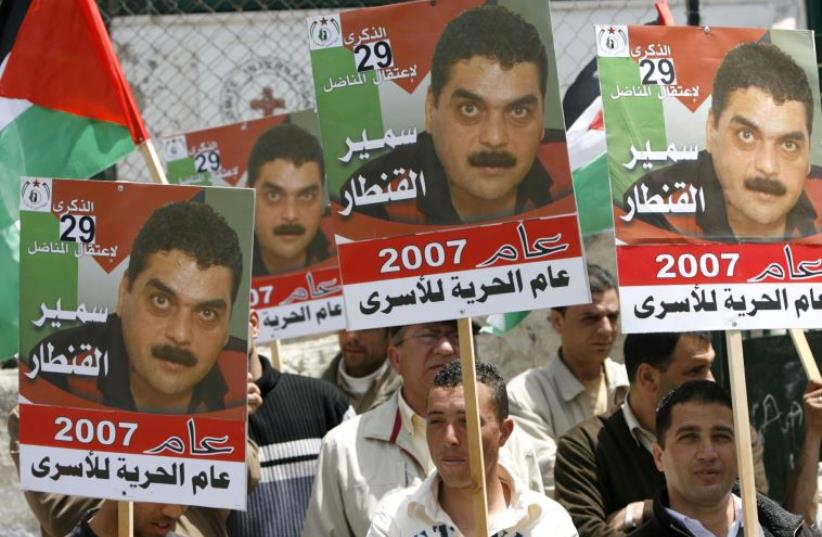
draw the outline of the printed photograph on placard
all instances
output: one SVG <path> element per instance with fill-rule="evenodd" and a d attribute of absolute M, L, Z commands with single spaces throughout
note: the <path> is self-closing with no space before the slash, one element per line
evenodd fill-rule
<path fill-rule="evenodd" d="M 316 112 L 307 110 L 170 136 L 160 141 L 171 183 L 220 184 L 256 189 L 251 303 L 261 316 L 258 343 L 342 329 L 345 325 L 339 276 L 324 177 L 325 166 L 320 141 Z"/>
<path fill-rule="evenodd" d="M 818 123 L 819 86 L 812 38 L 809 32 L 779 30 L 712 28 L 707 32 L 694 28 L 630 27 L 608 32 L 616 27 L 598 27 L 599 63 L 617 235 L 626 243 L 654 242 L 682 237 L 723 242 L 792 242 L 816 235 L 822 226 L 822 139 L 813 124 Z M 616 56 L 619 44 L 624 44 L 621 56 Z"/>
<path fill-rule="evenodd" d="M 250 277 L 253 193 L 237 189 L 68 180 L 44 178 L 21 179 L 20 314 L 21 480 L 25 489 L 81 494 L 93 485 L 100 497 L 160 501 L 222 507 L 244 505 L 245 475 L 244 465 Z M 154 470 L 168 473 L 153 480 Z M 132 464 L 146 471 L 132 474 Z M 97 457 L 83 460 L 91 449 Z"/>
<path fill-rule="evenodd" d="M 819 83 L 812 32 L 784 30 L 600 25 L 595 30 L 614 211 L 621 290 L 628 305 L 640 301 L 625 319 L 625 330 L 662 330 L 687 318 L 690 327 L 711 325 L 715 328 L 783 328 L 818 325 L 822 312 L 822 268 L 820 264 L 822 233 L 822 144 L 819 108 Z M 665 297 L 653 295 L 652 286 L 664 286 Z"/>
<path fill-rule="evenodd" d="M 335 220 L 345 225 L 337 232 L 352 240 L 429 230 L 433 227 L 509 219 L 513 215 L 539 216 L 569 212 L 562 200 L 571 196 L 570 212 L 574 210 L 551 36 L 547 2 L 502 1 L 493 6 L 474 0 L 437 3 L 421 2 L 352 11 L 309 20 L 313 70 Z M 385 229 L 378 220 L 386 220 L 397 224 Z M 495 39 L 482 38 L 481 34 L 497 34 Z M 420 21 L 411 27 L 407 20 Z"/>
<path fill-rule="evenodd" d="M 443 317 L 513 309 L 519 295 L 531 294 L 519 264 L 532 263 L 533 277 L 548 278 L 546 260 L 582 259 L 561 107 L 548 1 L 502 0 L 498 2 L 458 0 L 446 2 L 421 1 L 317 15 L 306 20 L 335 236 L 340 254 L 349 325 L 357 328 L 408 318 L 400 311 L 429 312 Z M 497 298 L 455 290 L 459 272 L 466 278 L 488 276 L 487 286 L 501 289 Z M 386 288 L 402 289 L 417 276 L 448 272 L 414 292 L 414 285 L 389 302 Z M 553 299 L 535 292 L 528 307 L 547 307 Z M 425 289 L 446 286 L 448 308 Z M 575 268 L 572 287 L 583 287 L 585 275 Z M 369 293 L 367 304 L 357 296 L 356 284 Z M 429 243 L 415 244 L 414 235 L 427 234 Z M 392 313 L 392 303 L 414 307 Z M 475 287 L 486 284 L 478 278 Z M 385 287 L 371 285 L 376 280 Z"/>

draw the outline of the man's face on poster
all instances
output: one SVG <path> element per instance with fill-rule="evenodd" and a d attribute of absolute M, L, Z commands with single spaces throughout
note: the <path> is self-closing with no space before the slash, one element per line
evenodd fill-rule
<path fill-rule="evenodd" d="M 474 56 L 469 59 L 458 61 L 449 68 L 447 80 L 437 99 L 430 90 L 426 99 L 426 128 L 431 134 L 436 153 L 445 170 L 452 196 L 458 195 L 463 199 L 484 202 L 505 199 L 515 199 L 517 187 L 530 169 L 537 154 L 543 134 L 543 96 L 540 88 L 538 67 L 532 62 L 517 63 L 507 70 L 495 60 L 481 56 Z"/>
<path fill-rule="evenodd" d="M 198 265 L 196 259 L 179 250 L 153 252 L 148 256 L 144 270 L 131 283 L 125 274 L 119 289 L 117 312 L 122 321 L 123 338 L 129 358 L 131 392 L 139 406 L 141 401 L 178 402 L 187 405 L 194 387 L 209 373 L 228 340 L 231 309 L 232 272 L 228 267 L 215 265 L 204 269 Z"/>
<path fill-rule="evenodd" d="M 718 180 L 723 190 L 729 223 L 737 236 L 784 237 L 786 216 L 796 204 L 803 191 L 805 181 L 810 170 L 810 134 L 807 129 L 805 107 L 801 101 L 789 100 L 778 104 L 768 92 L 755 87 L 734 90 L 729 94 L 726 107 L 717 119 L 711 110 L 708 116 L 706 149 L 711 153 Z"/>
<path fill-rule="evenodd" d="M 256 238 L 263 252 L 263 258 L 289 265 L 304 263 L 308 246 L 318 232 L 322 215 L 324 211 L 321 168 L 316 162 L 306 162 L 299 166 L 285 159 L 277 159 L 263 164 L 259 168 L 255 185 L 256 195 L 255 228 Z"/>

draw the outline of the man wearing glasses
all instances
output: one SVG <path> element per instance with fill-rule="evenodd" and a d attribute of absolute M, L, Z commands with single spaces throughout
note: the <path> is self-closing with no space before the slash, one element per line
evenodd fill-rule
<path fill-rule="evenodd" d="M 319 464 L 302 536 L 361 536 L 366 534 L 377 505 L 384 495 L 393 490 L 419 484 L 433 468 L 427 445 L 425 432 L 428 394 L 437 373 L 443 366 L 459 357 L 459 343 L 457 326 L 454 320 L 390 328 L 388 359 L 403 381 L 402 388 L 390 399 L 378 407 L 344 423 L 329 432 L 323 441 L 319 459 Z M 542 491 L 541 477 L 533 450 L 521 442 L 519 434 L 513 434 L 500 455 L 533 490 Z"/>

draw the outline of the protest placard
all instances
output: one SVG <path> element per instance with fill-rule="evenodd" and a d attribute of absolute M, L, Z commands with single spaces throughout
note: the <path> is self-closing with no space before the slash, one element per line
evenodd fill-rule
<path fill-rule="evenodd" d="M 44 178 L 22 178 L 21 185 L 20 462 L 21 484 L 24 489 L 123 500 L 177 503 L 211 507 L 244 508 L 246 484 L 245 453 L 249 271 L 252 255 L 253 197 L 250 190 L 68 180 Z"/>
<path fill-rule="evenodd" d="M 446 2 L 420 2 L 323 14 L 308 19 L 307 26 L 335 236 L 339 253 L 348 326 L 355 329 L 541 308 L 588 301 L 589 296 L 566 147 L 547 1 L 521 2 L 504 0 L 491 7 L 478 0 L 457 0 Z"/>
<path fill-rule="evenodd" d="M 161 141 L 170 182 L 185 184 L 210 184 L 254 188 L 256 193 L 255 232 L 251 305 L 260 315 L 259 343 L 268 343 L 276 340 L 345 329 L 341 283 L 327 206 L 328 200 L 323 175 L 324 169 L 316 113 L 308 110 L 211 128 L 167 137 Z"/>
<path fill-rule="evenodd" d="M 822 155 L 819 134 L 819 88 L 812 34 L 805 31 L 604 25 L 595 28 L 614 209 L 623 332 L 818 327 L 822 321 L 822 256 L 820 228 L 822 218 Z"/>

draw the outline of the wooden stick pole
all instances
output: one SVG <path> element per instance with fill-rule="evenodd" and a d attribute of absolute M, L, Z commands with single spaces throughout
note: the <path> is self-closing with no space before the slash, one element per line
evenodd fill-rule
<path fill-rule="evenodd" d="M 133 503 L 129 501 L 117 501 L 117 514 L 118 526 L 117 537 L 133 537 Z"/>
<path fill-rule="evenodd" d="M 809 380 L 813 380 L 818 382 L 822 382 L 822 377 L 819 370 L 808 343 L 804 330 L 800 329 L 790 329 L 789 332 L 801 362 Z"/>
<path fill-rule="evenodd" d="M 279 371 L 282 371 L 283 367 L 283 364 L 281 348 L 281 344 L 279 339 L 272 341 L 270 346 L 271 358 L 271 363 L 273 367 Z"/>
<path fill-rule="evenodd" d="M 737 330 L 726 331 L 733 407 L 733 412 L 735 435 L 735 443 L 737 463 L 740 480 L 741 496 L 743 507 L 744 537 L 756 537 L 758 533 L 758 518 L 756 506 L 756 491 L 754 479 L 754 468 L 751 444 L 751 430 L 749 418 L 741 332 Z"/>
<path fill-rule="evenodd" d="M 169 184 L 154 145 L 151 139 L 147 139 L 138 146 L 143 156 L 152 178 L 153 182 L 166 185 Z"/>
<path fill-rule="evenodd" d="M 460 348 L 460 358 L 462 371 L 468 439 L 470 471 L 474 490 L 473 498 L 475 529 L 475 535 L 479 537 L 488 537 L 487 496 L 484 463 L 484 457 L 481 439 L 479 408 L 477 393 L 473 336 L 470 318 L 460 318 L 458 322 L 458 328 Z"/>

